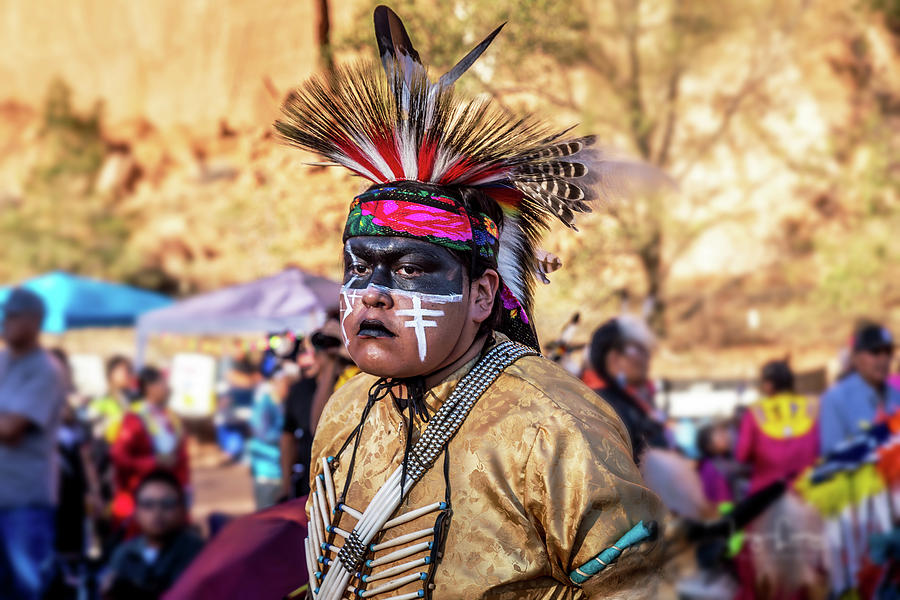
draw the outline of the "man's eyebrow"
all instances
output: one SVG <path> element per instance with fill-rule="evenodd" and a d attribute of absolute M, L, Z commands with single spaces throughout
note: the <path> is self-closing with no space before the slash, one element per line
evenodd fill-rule
<path fill-rule="evenodd" d="M 367 260 L 379 259 L 384 260 L 394 261 L 407 256 L 416 255 L 424 257 L 436 261 L 442 261 L 447 259 L 446 256 L 432 248 L 428 247 L 400 248 L 375 248 L 368 246 L 356 248 L 345 247 L 344 256 L 351 259 L 355 257 Z"/>

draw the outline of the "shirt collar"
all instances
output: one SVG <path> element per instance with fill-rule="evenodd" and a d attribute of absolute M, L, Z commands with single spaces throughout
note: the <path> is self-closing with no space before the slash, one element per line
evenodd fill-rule
<path fill-rule="evenodd" d="M 456 387 L 462 378 L 471 370 L 480 359 L 481 354 L 466 363 L 449 375 L 442 381 L 430 389 L 426 395 L 426 403 L 432 414 L 437 411 L 446 400 Z M 510 340 L 507 336 L 498 332 L 494 332 L 494 345 Z"/>

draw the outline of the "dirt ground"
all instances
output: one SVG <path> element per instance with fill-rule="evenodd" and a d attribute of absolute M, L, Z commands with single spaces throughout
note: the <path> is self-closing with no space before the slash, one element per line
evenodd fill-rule
<path fill-rule="evenodd" d="M 195 522 L 206 532 L 208 525 L 208 516 L 213 513 L 223 513 L 233 516 L 238 516 L 252 512 L 254 507 L 251 478 L 248 465 L 240 463 L 226 464 L 223 456 L 216 445 L 205 443 L 195 443 L 191 450 L 191 474 L 193 490 L 193 502 L 192 515 Z"/>

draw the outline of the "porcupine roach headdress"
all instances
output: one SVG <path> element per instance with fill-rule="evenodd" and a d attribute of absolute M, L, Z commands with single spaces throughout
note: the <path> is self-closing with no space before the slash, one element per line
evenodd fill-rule
<path fill-rule="evenodd" d="M 645 178 L 651 168 L 638 163 L 611 160 L 594 145 L 594 137 L 569 138 L 532 118 L 514 118 L 489 99 L 475 100 L 459 97 L 452 84 L 474 63 L 504 26 L 500 26 L 435 83 L 430 81 L 399 17 L 389 9 L 379 5 L 374 16 L 377 40 L 386 78 L 375 63 L 360 63 L 310 80 L 290 95 L 283 106 L 284 118 L 276 123 L 277 132 L 289 143 L 327 158 L 328 164 L 341 165 L 376 184 L 353 201 L 345 235 L 397 235 L 423 238 L 449 248 L 469 250 L 495 262 L 503 283 L 501 289 L 508 334 L 534 347 L 537 343 L 530 322 L 538 240 L 553 216 L 574 229 L 575 212 L 590 212 L 590 203 L 622 192 L 625 184 L 634 177 Z M 502 209 L 503 218 L 499 226 L 461 201 L 463 187 L 479 192 Z M 394 187 L 400 180 L 424 183 L 420 193 Z"/>

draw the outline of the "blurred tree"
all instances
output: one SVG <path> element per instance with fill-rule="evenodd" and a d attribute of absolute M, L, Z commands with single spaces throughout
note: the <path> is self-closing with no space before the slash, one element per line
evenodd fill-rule
<path fill-rule="evenodd" d="M 884 14 L 885 24 L 897 39 L 897 43 L 900 44 L 900 0 L 868 0 L 868 4 L 875 10 Z"/>
<path fill-rule="evenodd" d="M 334 65 L 331 38 L 331 26 L 330 9 L 328 0 L 312 0 L 315 6 L 317 26 L 317 42 L 319 50 L 319 58 L 320 68 L 327 71 L 333 71 Z"/>
<path fill-rule="evenodd" d="M 128 236 L 127 222 L 108 205 L 111 200 L 92 194 L 93 183 L 108 150 L 100 129 L 101 109 L 99 105 L 82 115 L 72 108 L 70 90 L 64 82 L 57 80 L 50 84 L 42 116 L 42 123 L 37 142 L 37 157 L 26 180 L 24 199 L 17 205 L 0 212 L 0 237 L 4 242 L 0 247 L 0 276 L 7 280 L 14 279 L 53 269 L 61 269 L 98 276 L 112 276 Z"/>
<path fill-rule="evenodd" d="M 728 142 L 729 133 L 739 118 L 755 119 L 752 107 L 767 105 L 765 84 L 781 63 L 780 53 L 806 3 L 798 2 L 706 2 L 698 0 L 628 0 L 559 2 L 552 0 L 460 0 L 450 3 L 399 0 L 392 5 L 405 21 L 424 60 L 437 69 L 447 69 L 498 22 L 509 21 L 506 31 L 459 85 L 492 93 L 506 105 L 560 115 L 567 123 L 580 118 L 586 130 L 600 132 L 607 143 L 627 145 L 644 160 L 665 170 L 679 181 L 689 176 L 700 163 Z M 602 252 L 619 252 L 632 257 L 643 276 L 646 315 L 657 332 L 665 333 L 666 286 L 672 266 L 702 233 L 724 221 L 746 217 L 747 212 L 715 210 L 706 200 L 718 190 L 694 188 L 692 197 L 648 197 L 607 207 L 617 226 L 608 235 L 587 237 L 580 254 L 596 258 Z M 734 52 L 732 71 L 723 74 L 721 87 L 713 94 L 697 93 L 697 80 L 709 76 L 707 70 L 719 60 L 723 51 Z M 352 48 L 371 48 L 371 27 L 366 25 L 376 1 L 360 9 L 358 24 L 344 43 Z M 594 262 L 569 260 L 566 267 L 583 270 L 589 282 Z M 702 119 L 687 116 L 688 108 Z"/>

